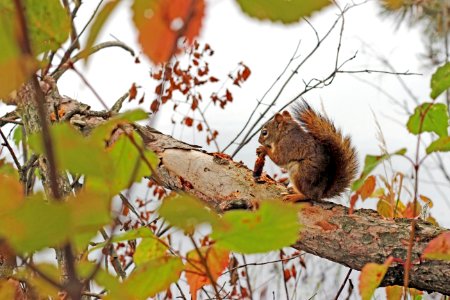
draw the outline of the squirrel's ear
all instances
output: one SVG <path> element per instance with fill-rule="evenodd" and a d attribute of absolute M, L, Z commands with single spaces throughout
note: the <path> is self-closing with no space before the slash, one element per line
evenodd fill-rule
<path fill-rule="evenodd" d="M 292 118 L 291 114 L 287 111 L 283 111 L 282 114 L 282 116 L 286 119 L 292 119 Z"/>
<path fill-rule="evenodd" d="M 282 114 L 278 113 L 276 113 L 274 117 L 274 119 L 277 123 L 281 123 L 282 122 L 284 117 L 283 118 Z"/>

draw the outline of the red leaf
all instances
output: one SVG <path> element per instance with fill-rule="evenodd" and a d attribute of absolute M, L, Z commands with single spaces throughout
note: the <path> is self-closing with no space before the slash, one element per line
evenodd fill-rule
<path fill-rule="evenodd" d="M 162 76 L 162 69 L 158 69 L 160 70 L 156 73 L 151 73 L 151 77 L 155 79 L 156 80 L 161 80 Z"/>
<path fill-rule="evenodd" d="M 292 266 L 291 271 L 293 277 L 296 278 L 297 274 L 297 272 L 295 266 Z"/>
<path fill-rule="evenodd" d="M 414 213 L 414 203 L 412 202 L 408 202 L 405 210 L 403 214 L 404 216 L 404 217 L 412 219 L 415 218 L 420 215 L 422 208 L 421 210 L 421 205 L 418 203 L 416 203 L 416 210 Z"/>
<path fill-rule="evenodd" d="M 144 102 L 145 96 L 145 92 L 140 99 L 138 103 L 141 104 Z"/>
<path fill-rule="evenodd" d="M 134 24 L 139 34 L 138 38 L 144 52 L 155 64 L 166 62 L 179 50 L 177 46 L 180 32 L 184 31 L 184 36 L 190 45 L 199 33 L 205 9 L 205 4 L 204 0 L 196 0 L 195 2 L 183 0 L 163 0 L 157 1 L 135 0 L 132 8 Z M 176 24 L 176 20 L 181 20 L 181 24 Z M 180 25 L 182 28 L 176 28 L 175 25 Z M 191 3 L 195 3 L 193 8 Z"/>
<path fill-rule="evenodd" d="M 197 129 L 200 133 L 203 129 L 203 127 L 201 123 L 198 123 L 197 128 Z"/>
<path fill-rule="evenodd" d="M 191 109 L 193 110 L 197 109 L 198 105 L 198 101 L 196 97 L 194 96 L 192 100 Z"/>
<path fill-rule="evenodd" d="M 189 127 L 191 127 L 193 124 L 193 119 L 189 117 L 187 117 L 184 119 L 184 123 Z"/>
<path fill-rule="evenodd" d="M 211 76 L 209 79 L 210 82 L 218 82 L 219 80 L 215 77 Z"/>
<path fill-rule="evenodd" d="M 159 100 L 154 100 L 151 104 L 150 108 L 152 112 L 157 112 L 159 108 L 160 104 L 158 101 Z"/>
<path fill-rule="evenodd" d="M 138 64 L 140 63 L 140 61 L 139 57 L 136 57 L 135 59 L 135 63 Z"/>
<path fill-rule="evenodd" d="M 161 83 L 157 85 L 155 89 L 155 93 L 158 95 L 161 95 L 162 93 L 162 83 Z"/>
<path fill-rule="evenodd" d="M 445 260 L 450 261 L 450 232 L 444 232 L 439 235 L 435 238 L 429 242 L 422 255 L 423 258 L 428 259 L 441 260 Z"/>
<path fill-rule="evenodd" d="M 227 88 L 226 90 L 226 97 L 227 101 L 232 102 L 233 98 L 232 94 L 231 93 Z"/>
<path fill-rule="evenodd" d="M 242 77 L 243 81 L 246 81 L 250 75 L 251 73 L 250 69 L 245 65 L 243 64 L 241 65 L 245 68 L 244 69 L 242 72 Z"/>
<path fill-rule="evenodd" d="M 129 101 L 130 101 L 136 98 L 137 92 L 137 88 L 134 82 L 129 90 Z"/>
<path fill-rule="evenodd" d="M 287 282 L 291 277 L 292 276 L 290 270 L 286 269 L 284 271 L 284 281 Z"/>
<path fill-rule="evenodd" d="M 173 68 L 173 72 L 178 76 L 182 76 L 182 72 L 180 68 L 179 67 L 179 61 L 177 61 L 174 66 Z"/>

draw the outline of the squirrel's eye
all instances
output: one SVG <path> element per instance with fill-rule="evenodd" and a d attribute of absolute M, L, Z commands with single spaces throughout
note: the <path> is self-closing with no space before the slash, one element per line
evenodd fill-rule
<path fill-rule="evenodd" d="M 268 134 L 267 130 L 265 129 L 264 128 L 261 132 L 262 135 L 265 136 Z"/>

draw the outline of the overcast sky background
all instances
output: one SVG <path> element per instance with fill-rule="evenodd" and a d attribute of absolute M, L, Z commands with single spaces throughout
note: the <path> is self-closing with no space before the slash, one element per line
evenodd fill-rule
<path fill-rule="evenodd" d="M 211 74 L 222 80 L 242 61 L 253 71 L 248 81 L 240 88 L 229 85 L 234 97 L 233 103 L 224 110 L 212 107 L 208 110 L 207 115 L 212 127 L 219 130 L 218 143 L 222 149 L 245 123 L 254 107 L 285 67 L 299 42 L 299 60 L 294 61 L 272 91 L 266 97 L 266 102 L 271 101 L 294 67 L 315 45 L 315 36 L 309 25 L 303 21 L 289 26 L 254 20 L 243 14 L 237 4 L 231 0 L 207 0 L 207 9 L 199 40 L 210 44 L 215 51 L 214 56 L 209 59 Z M 389 151 L 395 151 L 406 146 L 410 156 L 414 156 L 416 137 L 408 133 L 405 127 L 408 116 L 382 92 L 361 81 L 368 81 L 400 101 L 409 103 L 410 112 L 416 106 L 394 75 L 371 74 L 339 74 L 330 86 L 307 93 L 304 98 L 314 107 L 325 112 L 343 131 L 351 136 L 358 151 L 361 165 L 366 154 L 380 154 L 377 119 L 380 125 Z M 431 72 L 421 55 L 425 53 L 422 34 L 419 27 L 413 29 L 404 24 L 396 30 L 396 24 L 392 19 L 380 18 L 379 1 L 369 1 L 363 5 L 351 9 L 346 15 L 340 58 L 341 62 L 358 52 L 356 58 L 346 65 L 345 70 L 388 70 L 376 57 L 386 57 L 398 72 L 421 72 L 424 76 L 404 76 L 403 80 L 421 102 L 429 101 L 429 85 Z M 76 68 L 84 73 L 90 83 L 110 107 L 135 82 L 142 87 L 137 98 L 145 92 L 147 100 L 140 106 L 147 111 L 154 96 L 155 83 L 150 77 L 151 63 L 141 54 L 141 64 L 135 64 L 132 56 L 120 49 L 107 49 L 92 56 L 88 68 L 79 63 Z M 308 81 L 313 78 L 323 79 L 333 70 L 339 32 L 338 26 L 327 41 L 299 72 L 282 95 L 278 104 L 272 111 L 276 111 L 294 96 L 303 90 L 303 80 Z M 450 228 L 450 212 L 449 186 L 436 169 L 434 158 L 429 158 L 420 183 L 419 192 L 433 199 L 435 205 L 430 211 L 442 226 Z M 136 33 L 132 24 L 128 0 L 123 2 L 102 31 L 99 41 L 118 39 L 140 52 Z M 190 129 L 181 129 L 178 124 L 174 131 L 172 123 L 172 104 L 163 107 L 154 126 L 163 132 L 185 141 L 202 145 L 208 150 L 214 151 L 213 147 L 206 146 L 204 135 L 194 135 Z M 104 108 L 75 73 L 69 71 L 59 80 L 60 93 L 89 104 L 96 109 Z M 320 35 L 324 35 L 336 18 L 339 11 L 336 7 L 331 7 L 314 14 L 309 19 Z M 79 28 L 83 27 L 99 2 L 90 0 L 83 2 L 77 18 Z M 257 144 L 256 139 L 235 156 L 249 166 L 253 166 Z M 404 158 L 396 157 L 392 159 L 392 168 L 411 175 L 412 168 Z M 322 271 L 337 265 L 317 259 L 323 262 L 310 272 L 311 283 L 315 284 Z M 329 286 L 342 281 L 344 267 L 337 267 L 335 277 L 329 276 L 323 286 Z M 326 299 L 334 296 L 336 291 L 321 288 L 317 299 Z M 391 175 L 390 166 L 386 163 L 385 168 L 379 166 L 375 173 Z M 266 171 L 270 173 L 277 172 L 277 168 L 267 162 Z M 377 201 L 368 199 L 363 206 L 374 207 Z M 134 101 L 126 104 L 124 109 L 132 109 L 138 104 Z M 341 0 L 341 8 L 350 1 Z M 376 294 L 382 299 L 384 292 L 380 291 Z M 308 287 L 303 287 L 302 291 L 306 296 Z M 312 285 L 309 288 L 312 294 L 316 288 Z M 2 105 L 0 110 L 10 109 Z M 412 188 L 411 179 L 407 185 Z"/>

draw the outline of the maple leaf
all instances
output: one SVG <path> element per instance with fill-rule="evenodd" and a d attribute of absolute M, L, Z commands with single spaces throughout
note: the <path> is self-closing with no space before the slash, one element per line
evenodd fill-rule
<path fill-rule="evenodd" d="M 134 13 L 133 20 L 136 28 L 139 34 L 138 38 L 144 52 L 155 64 L 167 62 L 171 57 L 179 51 L 178 44 L 179 39 L 184 36 L 188 44 L 192 44 L 195 38 L 199 34 L 205 10 L 205 4 L 204 0 L 193 0 L 189 1 L 183 0 L 135 0 L 132 8 Z"/>
<path fill-rule="evenodd" d="M 194 249 L 187 254 L 187 258 L 188 262 L 185 267 L 187 281 L 190 287 L 190 292 L 193 300 L 197 300 L 197 291 L 204 286 L 212 283 L 207 275 L 207 270 L 196 250 Z M 210 274 L 213 280 L 216 281 L 228 264 L 229 260 L 229 251 L 218 247 L 214 245 L 200 248 L 199 251 L 206 262 Z"/>

